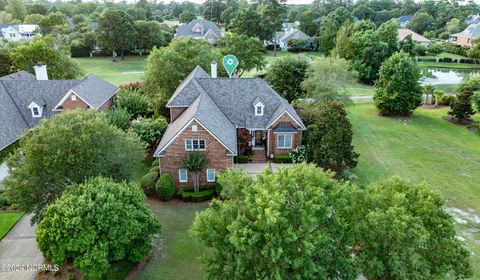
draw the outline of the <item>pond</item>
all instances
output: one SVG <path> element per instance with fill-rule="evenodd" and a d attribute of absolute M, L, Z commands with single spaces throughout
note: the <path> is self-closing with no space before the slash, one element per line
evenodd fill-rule
<path fill-rule="evenodd" d="M 421 69 L 421 73 L 423 77 L 421 81 L 421 85 L 455 85 L 460 83 L 463 79 L 474 76 L 480 74 L 480 70 L 476 69 L 460 69 L 442 68 L 438 68 L 428 67 Z"/>

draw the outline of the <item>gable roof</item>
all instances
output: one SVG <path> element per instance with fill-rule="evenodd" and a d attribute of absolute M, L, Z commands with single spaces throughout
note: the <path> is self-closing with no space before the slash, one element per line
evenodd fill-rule
<path fill-rule="evenodd" d="M 91 107 L 96 108 L 100 107 L 104 103 L 112 97 L 113 97 L 118 90 L 118 88 L 111 84 L 105 81 L 97 76 L 90 74 L 83 79 L 71 89 L 75 93 L 81 98 L 87 102 Z"/>
<path fill-rule="evenodd" d="M 411 35 L 413 40 L 413 41 L 421 43 L 429 43 L 430 41 L 430 40 L 419 34 L 409 29 L 405 29 L 401 28 L 399 29 L 397 29 L 398 35 L 397 34 L 398 41 L 402 41 L 409 35 Z"/>
<path fill-rule="evenodd" d="M 190 22 L 191 23 L 180 25 L 176 28 L 176 32 L 175 37 L 193 36 L 196 37 L 204 37 L 210 29 L 217 37 L 221 37 L 221 29 L 214 23 L 205 19 L 195 19 Z M 202 31 L 200 32 L 194 32 L 193 30 L 196 25 L 200 25 L 202 27 Z"/>
<path fill-rule="evenodd" d="M 36 80 L 36 76 L 32 74 L 22 70 L 22 71 L 17 72 L 1 77 L 0 76 L 0 80 Z"/>
<path fill-rule="evenodd" d="M 398 19 L 398 20 L 400 24 L 409 22 L 411 20 L 412 16 L 413 15 L 402 15 L 404 16 L 400 16 Z"/>
<path fill-rule="evenodd" d="M 296 29 L 293 30 L 289 32 L 285 32 L 280 38 L 280 41 L 299 40 L 306 40 L 311 41 L 312 39 L 312 38 L 300 30 Z"/>
<path fill-rule="evenodd" d="M 211 98 L 205 92 L 201 92 L 185 111 L 172 123 L 168 127 L 155 152 L 155 156 L 160 156 L 164 151 L 186 127 L 190 124 L 192 120 L 196 120 L 199 123 L 219 141 L 231 154 L 236 155 L 237 153 L 236 140 L 236 128 L 226 117 Z"/>
<path fill-rule="evenodd" d="M 0 127 L 0 150 L 4 148 L 19 138 L 26 129 L 34 128 L 41 120 L 51 117 L 55 114 L 54 109 L 60 100 L 73 88 L 77 88 L 83 95 L 88 97 L 95 102 L 106 97 L 105 101 L 111 97 L 112 88 L 117 88 L 96 76 L 90 75 L 81 80 L 35 80 L 33 75 L 23 71 L 12 74 L 6 76 L 0 77 L 0 119 L 2 119 L 2 124 Z M 33 102 L 42 107 L 42 117 L 38 118 L 33 118 L 29 105 Z M 7 120 L 5 125 L 3 125 L 3 120 Z"/>
<path fill-rule="evenodd" d="M 480 36 L 480 25 L 478 24 L 470 24 L 466 29 L 461 32 L 454 34 L 450 35 L 453 37 L 457 37 L 472 38 L 472 39 L 479 38 Z"/>

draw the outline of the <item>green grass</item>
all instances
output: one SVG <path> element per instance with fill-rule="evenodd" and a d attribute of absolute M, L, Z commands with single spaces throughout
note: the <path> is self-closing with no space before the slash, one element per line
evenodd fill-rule
<path fill-rule="evenodd" d="M 201 262 L 200 257 L 207 251 L 195 240 L 189 236 L 188 232 L 197 211 L 201 211 L 207 208 L 207 203 L 192 204 L 192 203 L 169 204 L 156 201 L 150 204 L 152 211 L 156 215 L 162 226 L 162 231 L 161 238 L 156 243 L 152 258 L 134 279 L 169 279 L 184 280 L 203 279 L 203 274 L 201 270 Z"/>
<path fill-rule="evenodd" d="M 15 211 L 0 211 L 0 241 L 23 215 L 21 212 Z"/>
<path fill-rule="evenodd" d="M 468 131 L 465 127 L 452 124 L 440 118 L 447 113 L 448 109 L 444 108 L 436 110 L 419 108 L 410 118 L 388 118 L 378 116 L 375 108 L 370 101 L 357 101 L 354 106 L 349 107 L 349 117 L 353 125 L 355 150 L 360 154 L 359 164 L 353 171 L 357 175 L 359 184 L 367 184 L 376 180 L 396 175 L 415 183 L 426 182 L 434 188 L 445 198 L 447 206 L 464 210 L 471 209 L 475 215 L 480 218 L 480 192 L 478 174 L 480 167 L 480 137 Z M 467 246 L 473 253 L 471 257 L 476 279 L 480 279 L 480 223 L 469 222 L 465 224 L 456 224 L 459 235 L 464 238 Z M 477 114 L 476 119 L 480 118 Z"/>
<path fill-rule="evenodd" d="M 99 76 L 111 83 L 115 85 L 128 82 L 139 81 L 142 79 L 143 73 L 146 66 L 146 61 L 147 56 L 126 56 L 123 62 L 119 57 L 117 62 L 112 62 L 111 57 L 78 58 L 73 59 L 78 62 L 86 74 L 94 74 Z"/>
<path fill-rule="evenodd" d="M 447 52 L 443 52 L 439 54 L 434 56 L 420 56 L 420 58 L 429 58 L 427 59 L 436 58 L 467 58 L 465 57 L 460 55 L 448 53 Z"/>
<path fill-rule="evenodd" d="M 480 65 L 471 64 L 465 63 L 459 63 L 451 62 L 453 63 L 443 62 L 418 62 L 419 67 L 427 67 L 442 68 L 461 69 L 480 69 Z"/>

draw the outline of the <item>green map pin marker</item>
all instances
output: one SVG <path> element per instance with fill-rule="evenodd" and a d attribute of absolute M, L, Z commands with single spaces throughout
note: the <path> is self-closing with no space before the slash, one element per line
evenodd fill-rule
<path fill-rule="evenodd" d="M 232 78 L 234 71 L 238 64 L 238 59 L 233 55 L 229 54 L 229 55 L 224 56 L 223 61 L 223 65 L 227 72 L 230 78 L 231 76 Z"/>

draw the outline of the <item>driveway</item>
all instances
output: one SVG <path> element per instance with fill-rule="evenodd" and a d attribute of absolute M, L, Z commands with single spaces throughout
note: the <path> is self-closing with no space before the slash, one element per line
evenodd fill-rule
<path fill-rule="evenodd" d="M 278 172 L 279 168 L 284 167 L 290 167 L 294 165 L 292 164 L 287 164 L 267 163 L 250 163 L 246 164 L 235 164 L 234 167 L 235 169 L 239 169 L 243 170 L 248 174 L 254 178 L 256 179 L 257 175 L 263 172 L 266 168 L 270 168 L 274 173 Z"/>
<path fill-rule="evenodd" d="M 39 265 L 44 263 L 44 259 L 42 253 L 37 248 L 34 233 L 36 226 L 30 226 L 30 220 L 31 216 L 24 215 L 0 242 L 0 280 L 25 280 L 34 279 L 36 272 L 34 271 L 26 271 L 25 268 L 17 271 L 5 271 L 6 265 Z M 6 270 L 10 270 L 8 266 Z"/>

